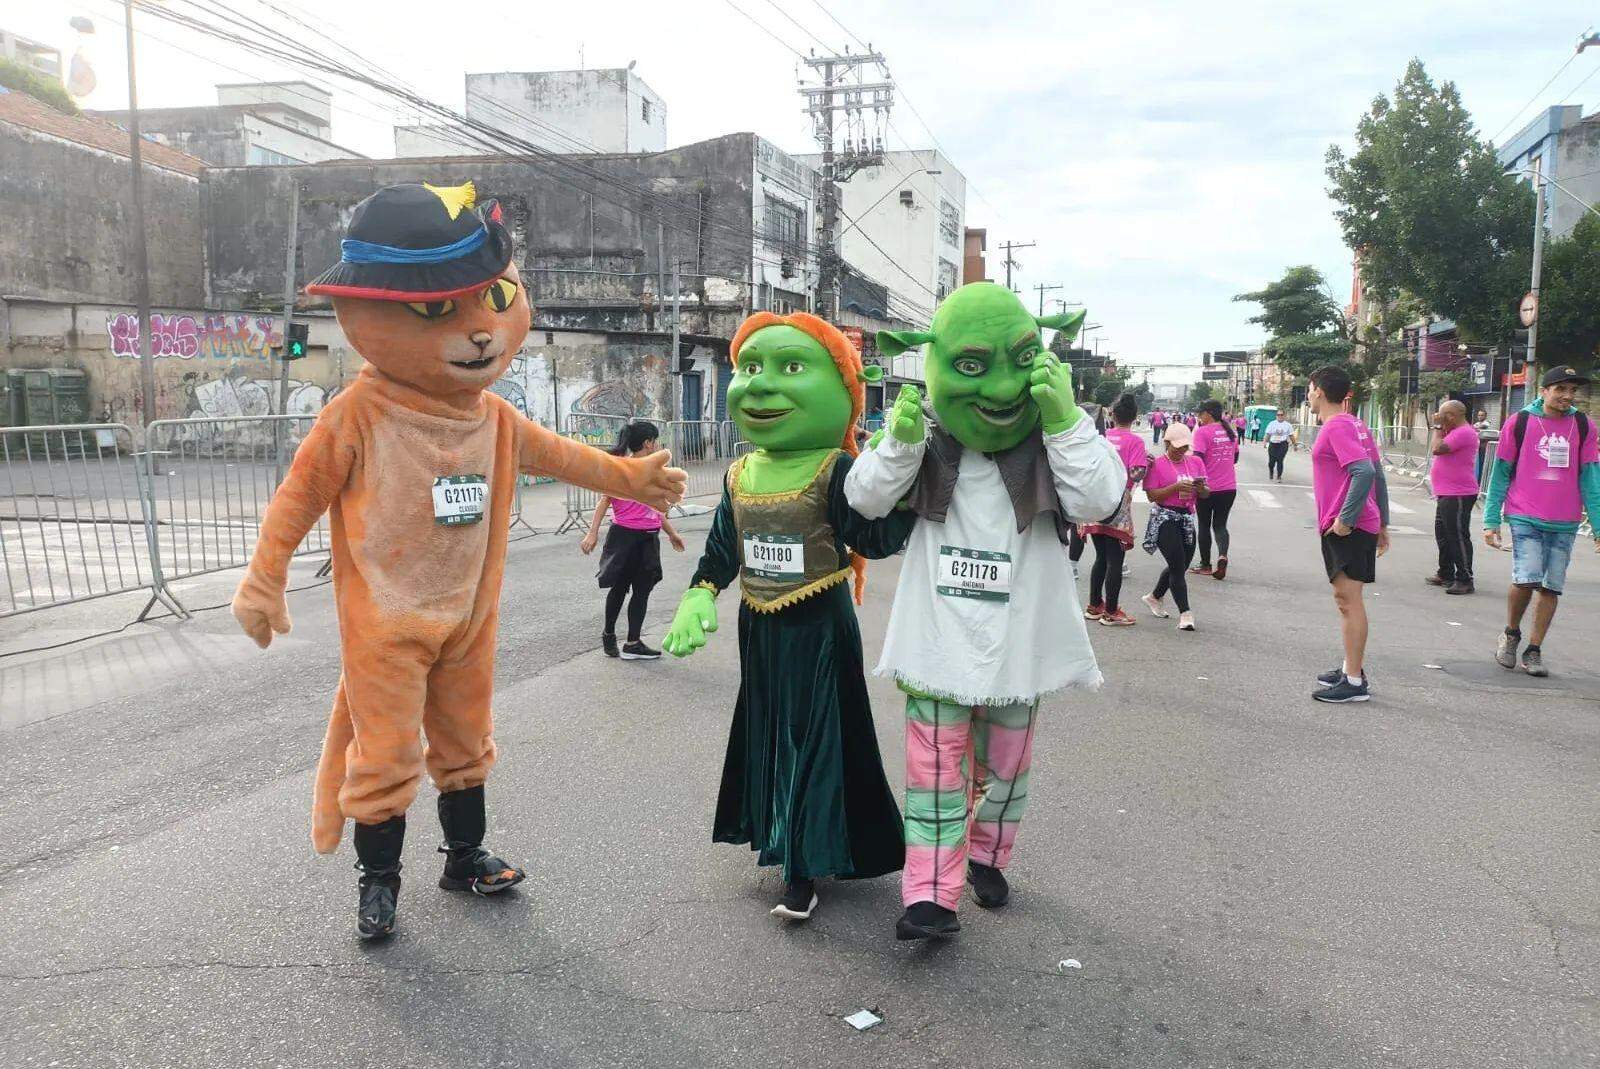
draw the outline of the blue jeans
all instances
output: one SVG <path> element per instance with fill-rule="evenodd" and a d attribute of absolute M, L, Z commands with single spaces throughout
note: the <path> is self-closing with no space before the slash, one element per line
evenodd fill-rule
<path fill-rule="evenodd" d="M 1561 594 L 1575 539 L 1576 532 L 1548 530 L 1512 520 L 1510 524 L 1512 539 L 1512 581 L 1515 586 L 1536 587 L 1557 595 Z"/>

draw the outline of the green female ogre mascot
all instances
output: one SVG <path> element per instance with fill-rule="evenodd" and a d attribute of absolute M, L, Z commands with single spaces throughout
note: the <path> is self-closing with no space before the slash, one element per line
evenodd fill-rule
<path fill-rule="evenodd" d="M 744 321 L 731 344 L 734 379 L 727 392 L 728 411 L 754 451 L 732 464 L 701 561 L 664 641 L 665 650 L 681 658 L 700 648 L 717 625 L 714 597 L 737 579 L 742 595 L 738 626 L 741 676 L 715 816 L 714 841 L 751 845 L 760 865 L 781 865 L 787 887 L 773 915 L 805 921 L 817 905 L 816 883 L 823 877 L 867 878 L 899 870 L 904 858 L 902 821 L 884 772 L 871 717 L 860 635 L 850 595 L 852 577 L 860 597 L 865 558 L 883 558 L 901 549 L 916 517 L 904 510 L 870 522 L 848 506 L 843 488 L 857 450 L 856 429 L 864 407 L 865 383 L 880 378 L 882 369 L 866 366 L 842 332 L 812 315 L 759 313 Z"/>
<path fill-rule="evenodd" d="M 960 930 L 955 909 L 968 881 L 980 906 L 998 907 L 1010 899 L 1005 870 L 1028 796 L 1033 735 L 1041 696 L 1067 687 L 1097 687 L 1102 679 L 1087 635 L 1066 550 L 1070 522 L 1102 522 L 1118 509 L 1125 484 L 1126 469 L 1075 401 L 1070 373 L 1042 344 L 1040 327 L 1058 328 L 1074 338 L 1084 314 L 1035 319 L 1009 289 L 986 281 L 960 287 L 937 309 L 930 332 L 879 332 L 878 347 L 890 356 L 926 345 L 925 375 L 933 419 L 928 421 L 916 389 L 904 386 L 887 417 L 887 432 L 853 466 L 845 482 L 846 501 L 866 518 L 896 517 L 903 503 L 916 517 L 894 599 L 878 673 L 892 673 L 907 696 L 905 860 L 899 939 L 943 938 Z"/>

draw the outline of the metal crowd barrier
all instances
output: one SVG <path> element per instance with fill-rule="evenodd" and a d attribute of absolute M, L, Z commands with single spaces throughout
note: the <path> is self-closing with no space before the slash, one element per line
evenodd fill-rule
<path fill-rule="evenodd" d="M 676 421 L 650 420 L 660 429 L 660 444 L 671 452 L 674 464 L 688 473 L 686 500 L 720 495 L 727 466 L 748 448 L 732 421 Z M 568 437 L 599 448 L 609 449 L 614 447 L 622 430 L 633 417 L 575 413 L 568 414 L 562 432 Z M 556 533 L 588 528 L 600 496 L 592 491 L 569 485 L 565 489 L 565 518 Z"/>
<path fill-rule="evenodd" d="M 0 563 L 5 579 L 0 617 L 151 587 L 153 573 L 145 500 L 141 492 L 141 459 L 135 456 L 132 431 L 124 424 L 85 424 L 0 428 Z"/>

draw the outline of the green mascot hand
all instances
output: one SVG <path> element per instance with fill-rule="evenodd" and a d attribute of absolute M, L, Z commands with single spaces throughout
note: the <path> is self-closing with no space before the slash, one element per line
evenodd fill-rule
<path fill-rule="evenodd" d="M 1070 370 L 1062 365 L 1054 354 L 1045 354 L 1030 375 L 1030 391 L 1040 410 L 1044 433 L 1050 434 L 1062 433 L 1074 427 L 1083 414 L 1075 399 Z"/>
<path fill-rule="evenodd" d="M 681 599 L 669 630 L 663 642 L 664 649 L 676 657 L 687 657 L 707 643 L 706 634 L 717 631 L 718 625 L 714 596 L 710 590 L 698 586 L 688 589 Z"/>
<path fill-rule="evenodd" d="M 920 393 L 915 387 L 905 383 L 899 391 L 888 419 L 889 432 L 899 441 L 905 444 L 914 445 L 922 442 L 925 436 L 925 424 Z"/>

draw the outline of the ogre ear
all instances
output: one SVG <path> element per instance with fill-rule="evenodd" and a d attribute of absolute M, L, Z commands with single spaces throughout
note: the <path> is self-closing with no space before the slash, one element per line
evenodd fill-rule
<path fill-rule="evenodd" d="M 876 342 L 880 351 L 891 357 L 900 355 L 907 350 L 933 342 L 936 338 L 932 333 L 912 331 L 879 331 L 876 336 Z"/>
<path fill-rule="evenodd" d="M 859 378 L 864 384 L 877 384 L 882 382 L 884 378 L 884 369 L 878 364 L 866 364 L 862 368 Z"/>
<path fill-rule="evenodd" d="M 1040 328 L 1054 329 L 1064 333 L 1069 341 L 1076 338 L 1086 319 L 1087 313 L 1085 309 L 1069 314 L 1064 312 L 1056 315 L 1036 317 L 1035 321 Z"/>

